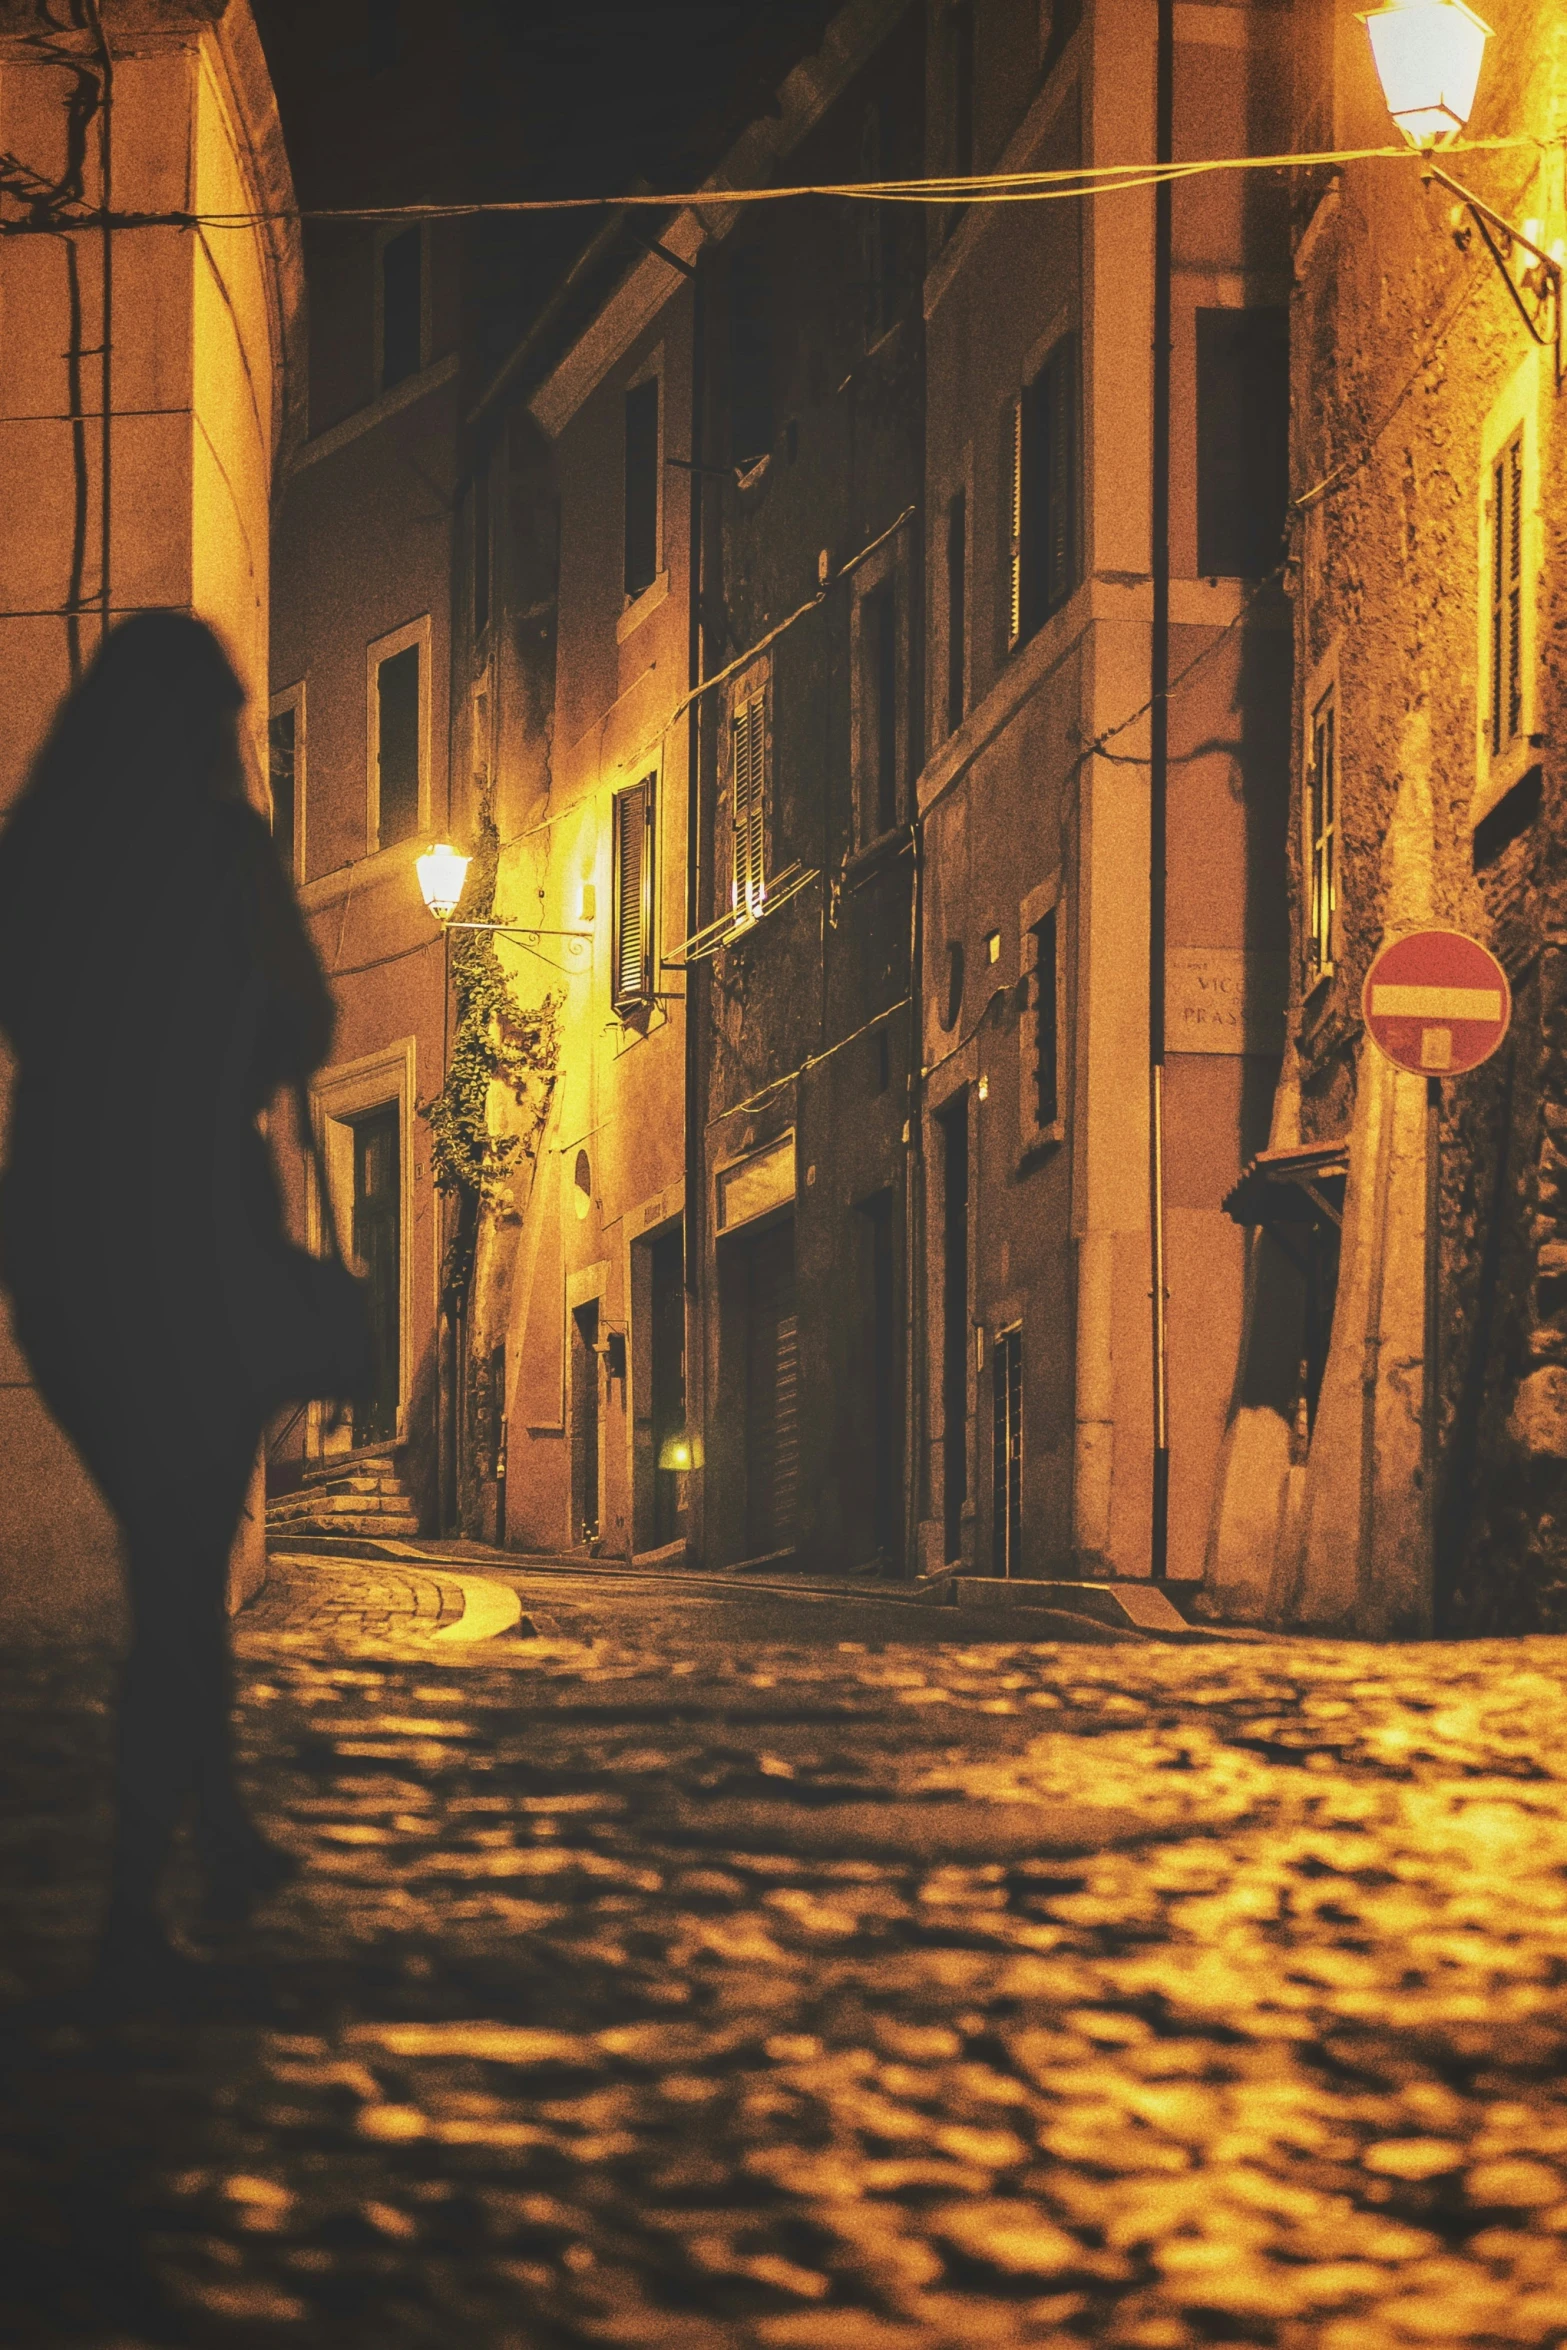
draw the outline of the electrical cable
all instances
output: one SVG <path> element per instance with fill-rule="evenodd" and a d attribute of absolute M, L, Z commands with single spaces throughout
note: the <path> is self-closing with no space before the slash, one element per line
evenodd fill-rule
<path fill-rule="evenodd" d="M 1332 168 L 1355 162 L 1408 159 L 1424 152 L 1404 145 L 1386 146 L 1073 167 L 1025 172 L 943 176 L 923 179 L 796 184 L 755 188 L 708 187 L 673 193 L 644 192 L 363 206 L 254 208 L 228 212 L 182 210 L 124 212 L 108 216 L 115 227 L 251 228 L 282 219 L 315 223 L 450 220 L 478 217 L 644 209 L 674 212 L 818 198 L 880 203 L 905 202 L 936 206 L 1063 200 L 1132 191 L 1216 173 Z M 59 199 L 34 198 L 24 219 L 0 220 L 0 234 L 46 233 L 98 224 L 102 207 L 61 212 Z M 1547 148 L 1551 143 L 1525 133 L 1456 141 L 1442 152 L 1452 155 Z"/>

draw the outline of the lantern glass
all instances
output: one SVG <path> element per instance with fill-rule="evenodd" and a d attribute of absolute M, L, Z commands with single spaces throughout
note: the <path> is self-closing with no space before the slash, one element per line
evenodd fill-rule
<path fill-rule="evenodd" d="M 1447 145 L 1464 128 L 1472 108 L 1489 28 L 1462 0 L 1395 0 L 1393 4 L 1363 15 L 1388 112 L 1414 148 Z"/>
<path fill-rule="evenodd" d="M 439 843 L 416 860 L 416 869 L 423 899 L 431 915 L 443 922 L 451 917 L 462 897 L 469 860 L 449 844 Z"/>

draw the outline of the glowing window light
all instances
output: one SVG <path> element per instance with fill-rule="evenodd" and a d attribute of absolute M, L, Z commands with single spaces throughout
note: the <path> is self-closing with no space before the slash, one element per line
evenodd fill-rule
<path fill-rule="evenodd" d="M 1462 0 L 1394 0 L 1394 4 L 1363 14 L 1382 91 L 1391 116 L 1414 148 L 1448 144 L 1464 127 L 1472 109 L 1489 28 Z"/>
<path fill-rule="evenodd" d="M 423 899 L 431 915 L 443 922 L 450 918 L 461 899 L 470 860 L 448 844 L 438 843 L 416 860 L 416 869 Z"/>

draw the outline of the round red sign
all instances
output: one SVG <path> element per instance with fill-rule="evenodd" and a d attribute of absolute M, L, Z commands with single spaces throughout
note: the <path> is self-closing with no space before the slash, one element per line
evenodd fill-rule
<path fill-rule="evenodd" d="M 1482 944 L 1460 932 L 1429 928 L 1401 936 L 1380 949 L 1366 974 L 1361 1009 L 1368 1035 L 1387 1058 L 1404 1071 L 1435 1077 L 1464 1073 L 1486 1060 L 1502 1044 L 1511 1016 L 1511 991 L 1502 965 Z"/>

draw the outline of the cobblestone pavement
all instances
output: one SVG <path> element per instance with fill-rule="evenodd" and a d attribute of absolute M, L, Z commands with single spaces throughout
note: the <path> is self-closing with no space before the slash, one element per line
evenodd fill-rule
<path fill-rule="evenodd" d="M 1567 1643 L 1062 1647 L 985 1639 L 929 1610 L 737 1596 L 546 1573 L 519 1578 L 536 1637 L 442 1646 L 403 1580 L 328 1566 L 290 1569 L 241 1629 L 244 1751 L 266 1819 L 308 1865 L 223 1969 L 198 2014 L 102 2028 L 53 1996 L 84 1970 L 102 1849 L 107 1656 L 12 1647 L 0 1663 L 0 1760 L 7 1792 L 0 1932 L 0 2330 L 27 2346 L 292 2345 L 881 2350 L 1224 2342 L 1328 2350 L 1567 2342 Z"/>

